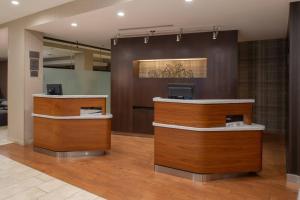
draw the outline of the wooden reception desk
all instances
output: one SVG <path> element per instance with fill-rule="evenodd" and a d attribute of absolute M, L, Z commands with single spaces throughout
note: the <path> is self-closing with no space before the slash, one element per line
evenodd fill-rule
<path fill-rule="evenodd" d="M 262 170 L 262 133 L 264 126 L 252 123 L 252 108 L 254 100 L 190 100 L 178 100 L 172 99 L 154 98 L 154 111 L 155 147 L 155 155 L 154 162 L 156 171 L 164 172 L 188 177 L 194 180 L 204 181 L 221 178 L 241 173 L 256 172 Z M 238 116 L 244 120 L 242 122 L 226 123 L 226 119 L 234 116 Z"/>
<path fill-rule="evenodd" d="M 34 146 L 36 150 L 51 154 L 58 156 L 81 155 L 99 155 L 110 149 L 111 145 L 111 121 L 112 115 L 106 113 L 106 106 L 107 96 L 97 95 L 54 95 L 52 96 L 40 94 L 38 95 L 33 95 L 33 99 L 34 107 L 33 111 L 34 133 Z"/>

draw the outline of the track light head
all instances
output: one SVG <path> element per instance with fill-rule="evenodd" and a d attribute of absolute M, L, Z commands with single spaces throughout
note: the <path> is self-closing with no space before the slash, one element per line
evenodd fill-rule
<path fill-rule="evenodd" d="M 217 39 L 218 33 L 219 32 L 213 32 L 213 36 L 212 39 L 215 40 Z"/>
<path fill-rule="evenodd" d="M 144 37 L 144 44 L 148 44 L 149 40 L 149 36 L 145 36 L 147 37 Z"/>
<path fill-rule="evenodd" d="M 220 27 L 216 26 L 214 26 L 213 29 L 213 34 L 212 39 L 215 40 L 216 40 L 219 34 Z"/>
<path fill-rule="evenodd" d="M 156 31 L 155 30 L 151 30 L 149 34 L 148 35 L 144 37 L 144 44 L 148 44 L 149 42 L 150 36 L 154 36 L 154 35 Z"/>
<path fill-rule="evenodd" d="M 176 38 L 176 42 L 180 42 L 181 39 L 181 35 L 179 34 L 177 34 Z"/>
<path fill-rule="evenodd" d="M 118 40 L 120 36 L 120 34 L 118 34 L 114 37 L 113 41 L 113 45 L 116 46 L 118 42 Z"/>
<path fill-rule="evenodd" d="M 180 42 L 182 38 L 183 30 L 184 29 L 180 29 L 180 31 L 176 36 L 176 42 Z"/>
<path fill-rule="evenodd" d="M 118 41 L 118 40 L 119 39 L 115 38 L 113 40 L 113 45 L 116 46 Z"/>

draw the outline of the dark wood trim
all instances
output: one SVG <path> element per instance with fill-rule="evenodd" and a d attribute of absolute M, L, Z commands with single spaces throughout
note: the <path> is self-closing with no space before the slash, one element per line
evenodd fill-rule
<path fill-rule="evenodd" d="M 102 50 L 109 51 L 111 51 L 111 49 L 109 49 L 101 47 L 90 45 L 85 44 L 81 43 L 73 42 L 59 39 L 48 37 L 45 36 L 44 39 L 49 40 L 56 42 L 59 42 L 68 44 L 81 46 L 91 48 Z"/>
<path fill-rule="evenodd" d="M 45 65 L 42 67 L 46 68 L 61 69 L 66 69 L 75 70 L 75 66 L 73 65 L 62 65 L 64 66 L 59 65 L 55 66 L 57 65 Z"/>
<path fill-rule="evenodd" d="M 154 107 L 142 106 L 133 106 L 133 109 L 137 109 L 148 110 L 154 110 Z"/>

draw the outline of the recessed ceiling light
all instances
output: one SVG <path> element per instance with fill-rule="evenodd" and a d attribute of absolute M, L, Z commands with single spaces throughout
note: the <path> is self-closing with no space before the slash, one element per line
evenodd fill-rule
<path fill-rule="evenodd" d="M 15 5 L 19 5 L 21 3 L 18 1 L 14 0 L 10 2 L 12 3 L 11 4 Z"/>
<path fill-rule="evenodd" d="M 121 11 L 120 11 L 116 14 L 120 17 L 126 16 L 125 15 L 125 13 Z"/>
<path fill-rule="evenodd" d="M 194 0 L 184 0 L 187 2 L 192 2 Z"/>
<path fill-rule="evenodd" d="M 70 26 L 74 27 L 78 27 L 78 24 L 74 22 L 70 24 L 72 25 Z"/>

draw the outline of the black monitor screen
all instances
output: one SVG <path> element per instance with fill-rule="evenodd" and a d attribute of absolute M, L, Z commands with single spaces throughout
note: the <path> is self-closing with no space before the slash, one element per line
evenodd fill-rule
<path fill-rule="evenodd" d="M 47 84 L 47 94 L 50 95 L 63 95 L 62 86 L 61 84 Z"/>
<path fill-rule="evenodd" d="M 192 84 L 179 84 L 175 83 L 173 84 L 168 84 L 168 98 L 177 99 L 193 99 L 193 93 L 194 85 Z"/>

